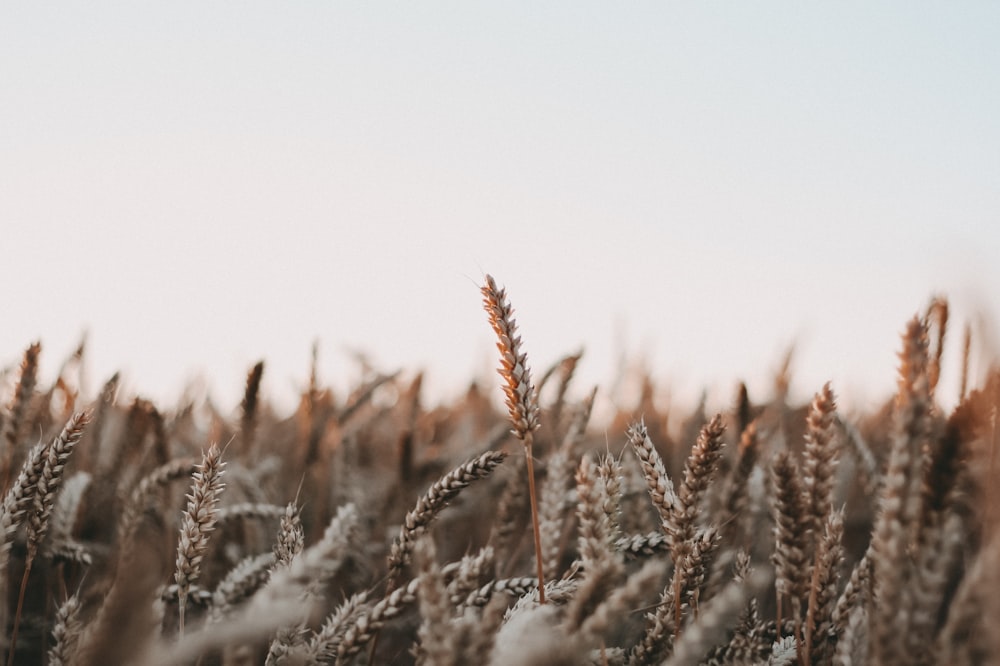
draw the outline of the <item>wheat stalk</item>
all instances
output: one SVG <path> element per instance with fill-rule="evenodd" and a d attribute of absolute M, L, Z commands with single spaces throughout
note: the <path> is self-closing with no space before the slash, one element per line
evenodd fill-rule
<path fill-rule="evenodd" d="M 13 665 L 22 609 L 28 581 L 40 542 L 44 538 L 55 499 L 62 484 L 65 466 L 77 443 L 81 440 L 84 429 L 90 421 L 90 412 L 80 412 L 73 415 L 60 433 L 44 451 L 41 461 L 41 469 L 34 484 L 34 491 L 31 498 L 32 507 L 27 512 L 27 551 L 11 636 L 8 660 L 8 666 Z"/>
<path fill-rule="evenodd" d="M 222 480 L 225 464 L 222 460 L 222 451 L 213 443 L 204 454 L 201 462 L 193 476 L 194 480 L 186 509 L 183 514 L 177 549 L 174 580 L 178 588 L 177 593 L 179 613 L 179 633 L 183 637 L 186 602 L 190 588 L 200 575 L 201 562 L 208 548 L 209 537 L 215 525 L 218 499 L 224 487 Z"/>
<path fill-rule="evenodd" d="M 540 584 L 540 603 L 545 604 L 544 583 L 544 557 L 541 539 L 534 473 L 532 448 L 535 430 L 539 427 L 539 410 L 537 394 L 532 383 L 526 355 L 522 351 L 513 312 L 504 289 L 498 288 L 492 276 L 487 275 L 485 284 L 481 289 L 484 307 L 488 314 L 490 323 L 498 337 L 497 345 L 500 355 L 499 373 L 504 380 L 505 401 L 516 438 L 520 439 L 524 447 L 528 478 L 530 507 L 535 548 L 536 569 Z"/>

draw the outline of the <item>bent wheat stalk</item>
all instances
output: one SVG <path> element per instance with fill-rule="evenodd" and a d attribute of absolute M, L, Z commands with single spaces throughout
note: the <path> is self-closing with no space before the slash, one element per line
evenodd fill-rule
<path fill-rule="evenodd" d="M 539 427 L 539 410 L 537 393 L 532 383 L 526 356 L 521 350 L 521 342 L 518 336 L 512 308 L 506 296 L 505 289 L 498 288 L 492 276 L 486 275 L 486 283 L 481 289 L 484 299 L 484 308 L 489 315 L 490 323 L 498 337 L 497 347 L 501 354 L 499 373 L 504 379 L 504 391 L 514 434 L 524 445 L 529 486 L 529 497 L 534 539 L 537 574 L 539 581 L 539 604 L 545 604 L 544 562 L 541 545 L 540 528 L 535 485 L 532 452 L 534 431 Z"/>

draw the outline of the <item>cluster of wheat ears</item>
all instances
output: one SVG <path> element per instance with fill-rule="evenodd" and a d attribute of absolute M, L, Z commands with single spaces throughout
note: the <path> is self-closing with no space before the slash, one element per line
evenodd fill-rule
<path fill-rule="evenodd" d="M 534 384 L 506 293 L 488 276 L 481 294 L 500 349 L 500 374 L 509 414 L 501 416 L 478 385 L 453 404 L 427 409 L 421 404 L 421 378 L 371 371 L 352 393 L 338 400 L 312 373 L 295 414 L 280 418 L 258 397 L 264 365 L 251 368 L 238 419 L 222 416 L 208 398 L 186 398 L 170 413 L 139 397 L 124 399 L 113 376 L 90 405 L 79 405 L 83 346 L 65 363 L 52 387 L 38 387 L 39 344 L 3 379 L 9 395 L 0 428 L 3 504 L 0 513 L 0 613 L 7 664 L 425 664 L 974 664 L 1000 661 L 1000 539 L 993 510 L 1000 372 L 991 372 L 981 388 L 966 391 L 969 339 L 966 331 L 960 405 L 947 416 L 934 400 L 949 309 L 940 298 L 906 325 L 899 357 L 898 394 L 885 406 L 850 418 L 839 412 L 831 385 L 823 386 L 805 408 L 787 405 L 784 374 L 770 403 L 755 403 L 742 385 L 731 412 L 710 416 L 699 409 L 675 427 L 653 399 L 648 377 L 638 404 L 623 408 L 604 433 L 587 435 L 596 388 L 570 400 L 578 354 L 567 356 Z"/>

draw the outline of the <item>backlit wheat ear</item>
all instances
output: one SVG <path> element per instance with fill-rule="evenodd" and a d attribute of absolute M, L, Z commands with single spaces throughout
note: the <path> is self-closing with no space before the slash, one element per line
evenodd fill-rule
<path fill-rule="evenodd" d="M 532 434 L 539 426 L 538 414 L 539 410 L 537 396 L 532 382 L 526 356 L 521 349 L 521 341 L 517 333 L 517 326 L 505 290 L 498 288 L 492 276 L 486 275 L 486 285 L 481 288 L 484 299 L 484 307 L 488 314 L 490 323 L 498 337 L 497 347 L 501 355 L 501 367 L 497 370 L 503 378 L 506 403 L 514 429 L 515 434 L 526 446 L 530 444 Z"/>
<path fill-rule="evenodd" d="M 183 635 L 186 602 L 191 585 L 200 577 L 201 562 L 207 550 L 209 537 L 215 525 L 218 499 L 224 487 L 222 480 L 225 464 L 221 459 L 222 453 L 218 446 L 213 444 L 203 456 L 202 462 L 193 476 L 194 481 L 186 509 L 183 513 L 176 562 L 175 581 L 178 587 L 179 617 L 179 633 Z"/>
<path fill-rule="evenodd" d="M 521 349 L 521 342 L 513 315 L 513 310 L 507 299 L 505 290 L 498 288 L 492 276 L 486 275 L 486 283 L 481 289 L 484 299 L 483 303 L 491 324 L 498 338 L 497 346 L 501 357 L 498 372 L 503 378 L 506 403 L 515 434 L 524 444 L 529 485 L 529 495 L 535 547 L 535 555 L 541 605 L 545 603 L 544 562 L 541 540 L 532 455 L 533 433 L 539 426 L 539 410 L 537 393 L 532 383 L 526 355 Z"/>

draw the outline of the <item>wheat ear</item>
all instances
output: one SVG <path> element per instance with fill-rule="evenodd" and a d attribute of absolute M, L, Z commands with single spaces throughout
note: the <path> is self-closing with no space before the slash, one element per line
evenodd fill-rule
<path fill-rule="evenodd" d="M 783 602 L 789 598 L 791 605 L 791 616 L 796 626 L 799 626 L 801 604 L 808 587 L 806 577 L 809 567 L 806 551 L 806 518 L 798 466 L 788 451 L 782 451 L 775 456 L 771 467 L 774 498 L 772 509 L 774 521 L 775 548 L 771 558 L 775 568 L 775 585 L 777 596 L 777 625 L 780 631 L 784 625 Z"/>
<path fill-rule="evenodd" d="M 961 370 L 959 392 L 959 402 L 963 401 L 966 396 L 968 382 L 971 351 L 971 327 L 967 322 L 964 328 L 962 353 Z"/>
<path fill-rule="evenodd" d="M 300 510 L 295 502 L 291 502 L 284 508 L 277 538 L 273 548 L 276 567 L 286 566 L 304 549 L 304 530 L 300 517 Z"/>
<path fill-rule="evenodd" d="M 184 628 L 185 608 L 190 587 L 200 576 L 200 565 L 208 546 L 209 536 L 215 525 L 218 499 L 224 487 L 222 480 L 225 464 L 221 459 L 222 451 L 213 443 L 204 455 L 198 470 L 193 475 L 194 481 L 186 509 L 183 514 L 176 560 L 175 581 L 178 587 L 179 615 L 179 633 L 183 636 Z"/>
<path fill-rule="evenodd" d="M 158 467 L 144 477 L 136 484 L 124 505 L 118 525 L 118 540 L 120 544 L 126 543 L 134 530 L 138 525 L 150 497 L 156 490 L 177 479 L 189 476 L 197 470 L 197 461 L 192 458 L 178 458 Z"/>
<path fill-rule="evenodd" d="M 602 493 L 597 484 L 596 466 L 589 455 L 584 455 L 576 471 L 577 512 L 578 530 L 579 534 L 578 543 L 579 552 L 585 572 L 589 573 L 597 570 L 610 555 L 609 545 L 608 522 L 602 507 Z"/>
<path fill-rule="evenodd" d="M 835 432 L 834 427 L 836 412 L 835 396 L 828 381 L 820 392 L 816 394 L 810 406 L 807 418 L 807 431 L 805 441 L 805 453 L 802 471 L 803 475 L 805 499 L 807 510 L 806 519 L 813 536 L 812 541 L 814 545 L 819 542 L 827 519 L 832 509 L 833 479 L 836 467 L 837 457 L 834 436 Z"/>
<path fill-rule="evenodd" d="M 48 666 L 68 666 L 73 663 L 77 645 L 81 636 L 83 627 L 80 617 L 80 602 L 77 595 L 72 595 L 57 609 L 55 625 L 52 631 L 53 637 L 53 644 L 48 653 Z"/>
<path fill-rule="evenodd" d="M 666 572 L 667 566 L 662 560 L 650 560 L 628 578 L 624 585 L 616 588 L 594 610 L 591 614 L 585 618 L 576 633 L 589 642 L 595 641 L 609 628 L 622 621 L 622 615 L 630 610 L 632 606 L 648 595 L 651 589 L 656 588 Z"/>
<path fill-rule="evenodd" d="M 62 484 L 65 466 L 76 445 L 82 437 L 84 429 L 89 422 L 90 416 L 89 412 L 80 412 L 73 415 L 64 427 L 61 433 L 45 450 L 41 471 L 36 482 L 32 503 L 32 509 L 28 512 L 27 531 L 27 551 L 11 636 L 8 662 L 8 666 L 13 664 L 20 620 L 27 584 L 40 543 L 47 531 L 49 519 L 56 496 Z"/>
<path fill-rule="evenodd" d="M 249 597 L 268 581 L 275 561 L 275 557 L 273 551 L 253 556 L 248 556 L 236 564 L 216 587 L 212 594 L 211 609 L 209 622 L 220 622 L 233 605 Z"/>
<path fill-rule="evenodd" d="M 3 457 L 3 488 L 7 489 L 10 476 L 10 467 L 15 458 L 24 428 L 24 421 L 36 385 L 38 364 L 38 359 L 41 349 L 41 344 L 37 342 L 30 345 L 25 352 L 20 369 L 20 376 L 16 385 L 14 395 L 11 401 L 7 418 L 4 422 L 4 433 L 5 445 Z"/>
<path fill-rule="evenodd" d="M 673 541 L 672 551 L 675 562 L 682 558 L 684 550 L 694 537 L 701 500 L 716 473 L 724 444 L 723 436 L 725 429 L 721 416 L 717 414 L 711 421 L 702 428 L 686 463 L 682 482 L 677 490 L 678 510 L 673 512 L 669 527 Z"/>
<path fill-rule="evenodd" d="M 259 361 L 248 372 L 243 400 L 241 404 L 242 414 L 240 426 L 241 430 L 243 451 L 253 452 L 259 397 L 259 391 L 264 368 L 264 361 Z"/>
<path fill-rule="evenodd" d="M 840 567 L 843 557 L 842 539 L 844 527 L 843 511 L 829 513 L 826 519 L 824 532 L 816 549 L 806 619 L 803 655 L 808 663 L 827 663 L 832 657 L 833 644 L 828 640 L 833 628 L 833 614 L 837 600 L 836 593 Z"/>
<path fill-rule="evenodd" d="M 933 395 L 940 376 L 941 361 L 949 316 L 949 303 L 944 297 L 935 297 L 930 304 L 925 316 L 928 328 L 933 324 L 937 332 L 933 342 L 933 348 L 929 350 L 928 377 L 929 392 Z"/>
<path fill-rule="evenodd" d="M 757 427 L 757 421 L 751 421 L 743 429 L 737 451 L 736 463 L 729 474 L 724 491 L 721 517 L 717 520 L 725 543 L 732 545 L 735 539 L 744 540 L 748 521 L 747 510 L 749 503 L 748 485 L 751 475 L 756 467 L 759 450 Z"/>
<path fill-rule="evenodd" d="M 448 503 L 473 481 L 487 477 L 507 456 L 502 452 L 488 451 L 456 468 L 434 483 L 418 501 L 415 507 L 406 516 L 400 530 L 400 534 L 392 544 L 388 561 L 388 590 L 392 590 L 400 573 L 408 562 L 415 541 Z"/>
<path fill-rule="evenodd" d="M 534 474 L 532 450 L 534 432 L 539 426 L 539 410 L 537 393 L 532 383 L 526 356 L 522 351 L 513 312 L 504 289 L 498 288 L 492 276 L 486 275 L 486 283 L 481 289 L 484 307 L 488 314 L 490 323 L 498 338 L 497 346 L 501 356 L 499 374 L 503 377 L 506 402 L 515 435 L 522 441 L 525 453 L 528 479 L 530 507 L 535 547 L 535 555 L 540 594 L 540 603 L 545 604 L 544 585 L 544 557 L 542 549 Z"/>
<path fill-rule="evenodd" d="M 559 431 L 562 425 L 562 420 L 563 409 L 566 403 L 566 395 L 578 364 L 583 354 L 582 349 L 581 351 L 563 358 L 553 368 L 546 372 L 538 384 L 537 389 L 540 394 L 546 382 L 550 375 L 557 370 L 559 374 L 559 384 L 557 388 L 556 395 L 547 412 L 547 422 L 551 424 L 551 430 L 554 434 Z"/>
<path fill-rule="evenodd" d="M 565 612 L 565 624 L 572 630 L 578 628 L 586 618 L 606 597 L 609 591 L 617 584 L 623 570 L 622 557 L 612 549 L 610 534 L 610 523 L 604 510 L 606 487 L 604 483 L 597 484 L 597 468 L 589 454 L 583 456 L 576 473 L 578 537 L 578 546 L 583 572 L 583 579 L 577 592 Z"/>
<path fill-rule="evenodd" d="M 558 575 L 562 549 L 561 539 L 566 513 L 568 494 L 568 484 L 571 473 L 571 461 L 567 451 L 561 448 L 549 455 L 547 474 L 542 487 L 540 502 L 540 529 L 545 538 L 544 543 L 544 568 L 547 578 L 552 579 Z"/>
<path fill-rule="evenodd" d="M 15 481 L 5 494 L 0 512 L 0 598 L 6 598 L 7 571 L 13 539 L 37 490 L 37 484 L 43 470 L 49 443 L 38 442 L 29 452 Z"/>
<path fill-rule="evenodd" d="M 652 502 L 660 517 L 661 527 L 667 536 L 667 542 L 673 552 L 674 549 L 674 532 L 670 527 L 675 522 L 675 514 L 681 511 L 680 502 L 660 456 L 649 436 L 645 423 L 641 420 L 628 428 L 628 438 L 633 450 L 640 462 L 642 470 Z"/>
<path fill-rule="evenodd" d="M 459 562 L 444 567 L 442 571 L 448 581 L 447 590 L 450 601 L 456 607 L 461 606 L 467 595 L 480 586 L 480 582 L 486 574 L 492 574 L 495 569 L 495 552 L 491 545 L 485 545 L 477 553 L 465 555 Z"/>
<path fill-rule="evenodd" d="M 931 405 L 928 377 L 928 346 L 926 326 L 915 316 L 910 322 L 903 337 L 895 415 L 895 430 L 871 545 L 873 556 L 875 591 L 878 603 L 873 606 L 873 631 L 868 636 L 877 663 L 900 663 L 905 661 L 903 641 L 897 640 L 909 627 L 911 610 L 905 602 L 914 572 L 908 553 L 917 531 L 922 497 L 923 448 L 927 445 Z"/>
<path fill-rule="evenodd" d="M 665 662 L 669 666 L 693 666 L 703 662 L 704 655 L 713 647 L 725 640 L 730 628 L 744 610 L 747 601 L 754 594 L 765 587 L 769 581 L 768 576 L 762 573 L 755 573 L 746 581 L 730 581 L 718 595 L 705 604 L 704 610 L 676 641 L 671 658 Z"/>
<path fill-rule="evenodd" d="M 436 550 L 432 539 L 425 534 L 415 545 L 415 557 L 419 574 L 418 604 L 421 620 L 418 632 L 418 663 L 431 664 L 438 666 L 451 666 L 455 663 L 456 649 L 452 624 L 452 608 L 441 569 L 437 561 Z"/>
<path fill-rule="evenodd" d="M 77 517 L 86 492 L 90 485 L 92 478 L 88 472 L 78 472 L 65 480 L 63 487 L 56 500 L 49 523 L 49 528 L 52 536 L 51 541 L 55 543 L 67 543 L 72 541 L 72 534 Z"/>
<path fill-rule="evenodd" d="M 327 618 L 321 627 L 311 638 L 305 655 L 308 664 L 331 664 L 336 657 L 341 640 L 349 625 L 356 621 L 361 614 L 366 611 L 367 592 L 361 592 L 351 596 L 342 603 Z"/>
<path fill-rule="evenodd" d="M 337 648 L 336 664 L 346 664 L 348 659 L 359 651 L 368 643 L 387 621 L 397 616 L 417 600 L 417 594 L 420 579 L 418 578 L 397 589 L 381 600 L 368 608 L 357 616 L 353 624 L 345 631 Z"/>

